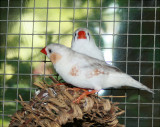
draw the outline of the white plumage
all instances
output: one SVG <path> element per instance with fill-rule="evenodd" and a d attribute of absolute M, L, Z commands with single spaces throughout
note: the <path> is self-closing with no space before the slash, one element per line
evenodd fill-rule
<path fill-rule="evenodd" d="M 122 72 L 117 68 L 107 64 L 105 62 L 74 51 L 71 49 L 59 44 L 50 44 L 45 48 L 43 49 L 43 53 L 45 53 L 51 60 L 55 69 L 57 72 L 66 82 L 71 84 L 77 87 L 99 90 L 108 88 L 113 87 L 115 88 L 123 86 L 129 86 L 149 91 L 149 92 L 154 93 L 152 90 L 145 86 L 128 75 Z"/>
<path fill-rule="evenodd" d="M 72 47 L 71 45 L 72 50 L 73 50 L 80 53 L 84 54 L 97 59 L 102 60 L 104 61 L 104 57 L 102 52 L 96 45 L 94 40 L 88 30 L 89 29 L 83 28 L 79 28 L 81 29 L 78 29 L 74 32 L 72 40 Z"/>

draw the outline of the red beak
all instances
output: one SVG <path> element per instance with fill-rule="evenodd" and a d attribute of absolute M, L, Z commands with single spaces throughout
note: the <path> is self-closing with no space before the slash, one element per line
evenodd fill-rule
<path fill-rule="evenodd" d="M 47 54 L 47 53 L 45 49 L 46 49 L 46 47 L 42 49 L 41 52 L 45 54 L 46 56 Z"/>
<path fill-rule="evenodd" d="M 86 36 L 86 35 L 85 31 L 79 31 L 78 34 L 78 39 L 87 39 Z"/>

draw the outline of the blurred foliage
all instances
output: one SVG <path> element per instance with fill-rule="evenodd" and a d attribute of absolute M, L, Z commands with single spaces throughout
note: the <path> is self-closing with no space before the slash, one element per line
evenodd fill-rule
<path fill-rule="evenodd" d="M 16 95 L 21 94 L 25 101 L 29 100 L 34 92 L 32 84 L 34 82 L 44 79 L 43 74 L 56 74 L 52 67 L 52 64 L 48 62 L 46 63 L 40 62 L 49 59 L 40 53 L 40 49 L 49 43 L 59 43 L 70 47 L 71 45 L 72 34 L 78 27 L 88 27 L 96 43 L 103 51 L 106 61 L 120 61 L 118 62 L 113 62 L 113 65 L 117 66 L 123 71 L 133 75 L 139 75 L 139 60 L 142 60 L 141 69 L 141 74 L 152 75 L 154 69 L 155 75 L 160 75 L 160 49 L 160 35 L 153 36 L 160 33 L 160 23 L 156 22 L 156 31 L 154 31 L 154 22 L 150 22 L 146 20 L 160 19 L 160 9 L 158 8 L 155 16 L 154 2 L 151 0 L 143 1 L 143 6 L 147 7 L 149 6 L 153 6 L 153 8 L 143 8 L 142 19 L 147 21 L 142 22 L 142 31 L 141 28 L 141 9 L 133 7 L 141 7 L 141 0 L 130 0 L 130 5 L 134 8 L 119 8 L 122 7 L 128 7 L 128 0 L 116 0 L 114 5 L 114 0 L 89 0 L 89 5 L 87 0 L 34 0 L 23 0 L 13 0 L 9 2 L 6 0 L 1 0 L 0 5 L 0 29 L 0 101 L 14 101 L 19 98 Z M 138 102 L 138 90 L 127 90 L 127 102 Z M 6 102 L 4 112 L 7 115 L 12 114 L 16 109 L 16 102 Z M 145 103 L 148 102 L 152 103 L 151 95 L 146 92 L 141 92 L 142 95 L 140 101 Z M 137 116 L 134 110 L 138 111 L 136 106 L 127 105 L 127 116 Z M 141 78 L 141 82 L 151 88 L 153 80 L 146 76 L 146 78 Z M 124 91 L 118 90 L 115 93 L 113 89 L 113 95 L 119 95 L 124 94 Z M 7 126 L 10 118 L 6 116 L 4 118 L 4 126 Z M 135 125 L 138 121 L 130 121 L 127 126 Z M 0 114 L 3 113 L 2 102 L 0 102 Z M 155 80 L 155 84 L 160 81 L 160 77 Z M 141 52 L 141 59 L 140 56 L 140 46 L 144 48 Z M 126 60 L 131 61 L 131 63 L 121 62 Z M 160 108 L 155 108 L 155 111 L 160 111 Z M 143 122 L 146 126 L 152 124 Z M 155 60 L 155 64 L 153 69 L 153 60 Z M 113 100 L 116 101 L 126 101 L 123 99 L 121 100 Z M 153 34 L 151 35 L 139 35 L 141 34 Z M 154 54 L 154 47 L 155 49 L 155 58 L 153 58 Z M 8 3 L 11 8 L 7 9 Z M 26 8 L 20 9 L 21 5 Z M 106 8 L 100 9 L 101 5 Z M 148 110 L 147 106 L 142 108 Z M 2 114 L 1 116 L 0 121 L 2 122 Z M 150 62 L 148 65 L 145 61 Z M 102 37 L 98 35 L 102 33 Z M 121 105 L 123 109 L 125 105 Z M 138 77 L 133 77 L 138 80 Z M 5 98 L 2 97 L 5 93 Z M 17 108 L 20 108 L 19 103 Z M 122 123 L 125 121 L 122 118 Z M 47 11 L 47 4 L 49 8 Z M 126 36 L 128 32 L 130 35 Z M 128 70 L 125 69 L 127 65 Z M 60 11 L 60 5 L 62 8 Z M 115 9 L 114 7 L 120 7 Z M 129 21 L 127 20 L 135 20 L 133 21 Z M 8 32 L 8 35 L 4 34 Z M 132 47 L 130 48 L 124 48 L 126 47 Z M 127 52 L 129 56 L 126 56 Z M 3 81 L 5 76 L 5 82 Z M 157 102 L 160 102 L 158 98 Z M 149 98 L 147 101 L 146 97 Z M 8 88 L 3 89 L 4 87 Z"/>

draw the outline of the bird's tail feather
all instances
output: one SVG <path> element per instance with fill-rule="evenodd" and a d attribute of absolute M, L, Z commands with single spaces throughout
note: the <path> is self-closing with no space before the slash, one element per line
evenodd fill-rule
<path fill-rule="evenodd" d="M 141 83 L 135 80 L 131 77 L 128 77 L 132 79 L 130 79 L 130 83 L 128 83 L 125 85 L 137 88 L 148 91 L 149 92 L 153 94 L 155 94 L 154 91 L 149 88 Z"/>

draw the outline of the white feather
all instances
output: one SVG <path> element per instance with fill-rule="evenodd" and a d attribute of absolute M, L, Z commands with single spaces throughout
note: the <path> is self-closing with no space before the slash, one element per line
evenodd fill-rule
<path fill-rule="evenodd" d="M 97 59 L 102 60 L 104 61 L 104 57 L 102 52 L 96 45 L 94 40 L 88 30 L 89 29 L 83 28 L 79 28 L 81 29 L 76 30 L 74 34 L 73 33 L 72 43 L 72 47 L 71 45 L 72 50 L 73 50 L 80 53 L 84 54 Z M 81 31 L 85 31 L 86 35 L 87 38 L 85 39 L 80 39 L 76 38 L 78 37 L 78 32 Z"/>
<path fill-rule="evenodd" d="M 83 54 L 81 54 L 70 49 L 62 45 L 56 44 L 51 44 L 46 47 L 47 55 L 50 59 L 50 54 L 48 51 L 48 49 L 52 49 L 52 53 L 57 53 L 61 55 L 62 57 L 55 65 L 54 63 L 54 67 L 59 75 L 67 82 L 75 86 L 83 88 L 95 89 L 97 90 L 104 89 L 112 87 L 116 88 L 118 87 L 125 86 L 129 86 L 141 89 L 146 90 L 152 93 L 154 93 L 152 90 L 135 80 L 133 78 L 126 74 L 122 72 L 117 68 L 107 64 L 103 61 L 99 60 L 96 59 Z M 74 66 L 76 66 L 77 70 L 78 70 L 77 75 L 71 75 L 71 71 Z M 94 71 L 97 69 L 102 73 L 94 75 Z"/>

